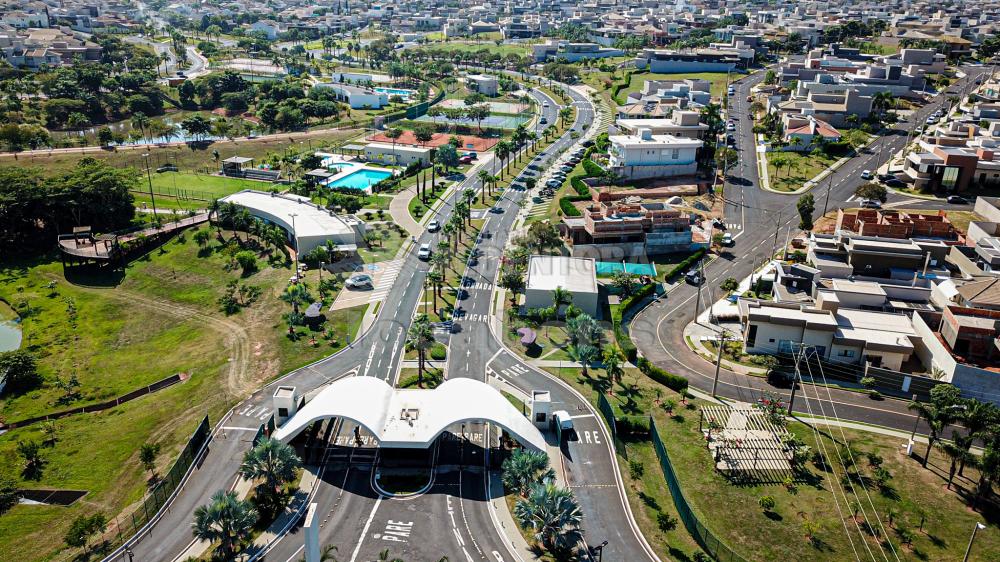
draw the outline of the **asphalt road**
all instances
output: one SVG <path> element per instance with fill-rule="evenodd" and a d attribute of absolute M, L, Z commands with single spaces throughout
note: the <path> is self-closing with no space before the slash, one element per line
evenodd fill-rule
<path fill-rule="evenodd" d="M 725 223 L 733 225 L 735 244 L 705 266 L 706 279 L 702 286 L 701 310 L 714 300 L 708 294 L 720 295 L 718 285 L 727 277 L 744 278 L 783 244 L 786 236 L 797 234 L 799 220 L 795 206 L 798 197 L 761 190 L 753 153 L 754 143 L 746 100 L 750 89 L 763 75 L 744 77 L 735 83 L 736 94 L 733 100 L 732 115 L 737 121 L 737 143 L 739 162 L 727 179 L 725 190 Z M 630 335 L 642 354 L 661 367 L 687 377 L 694 388 L 711 392 L 715 368 L 689 349 L 683 338 L 683 328 L 694 319 L 697 288 L 683 283 L 673 287 L 666 296 L 639 312 L 628 327 Z M 867 181 L 860 177 L 863 170 L 874 170 L 902 148 L 912 127 L 922 125 L 927 116 L 946 101 L 946 95 L 940 95 L 902 122 L 896 124 L 882 137 L 844 165 L 812 191 L 816 200 L 816 218 L 822 213 L 829 194 L 829 210 L 849 206 L 856 188 Z M 859 393 L 804 385 L 796 398 L 795 411 L 881 425 L 911 431 L 915 420 L 902 400 L 874 401 Z M 759 398 L 765 390 L 789 398 L 789 389 L 776 387 L 761 379 L 721 369 L 718 392 L 721 397 L 751 402 Z M 965 209 L 969 206 L 948 205 L 944 200 L 930 201 L 911 198 L 899 193 L 891 193 L 888 205 L 905 207 Z M 985 67 L 968 67 L 963 70 L 969 75 L 951 86 L 951 90 L 962 91 L 967 82 L 989 70 Z"/>
<path fill-rule="evenodd" d="M 434 485 L 425 493 L 408 500 L 387 499 L 374 491 L 370 482 L 380 460 L 358 449 L 359 458 L 324 462 L 314 499 L 321 511 L 329 510 L 320 536 L 323 544 L 338 544 L 342 558 L 349 547 L 354 549 L 348 560 L 371 560 L 388 545 L 394 556 L 403 554 L 416 559 L 436 559 L 443 554 L 454 560 L 515 560 L 488 507 L 490 472 L 474 465 L 436 468 Z M 403 270 L 383 302 L 376 322 L 359 340 L 330 357 L 275 380 L 233 409 L 216 428 L 206 454 L 169 508 L 146 536 L 131 546 L 138 560 L 172 561 L 192 543 L 190 527 L 192 511 L 218 489 L 235 485 L 239 463 L 259 425 L 271 416 L 271 397 L 277 385 L 294 385 L 303 393 L 343 376 L 376 376 L 394 385 L 398 376 L 406 331 L 422 295 L 423 278 L 428 268 L 411 250 L 404 258 Z M 480 266 L 470 267 L 467 277 L 482 286 L 470 290 L 450 339 L 449 377 L 462 376 L 483 380 L 490 372 L 525 392 L 548 388 L 553 394 L 553 406 L 577 413 L 577 435 L 563 446 L 564 458 L 552 461 L 578 497 L 586 515 L 584 526 L 588 540 L 610 540 L 605 552 L 610 560 L 656 560 L 633 527 L 620 485 L 610 440 L 589 404 L 567 386 L 530 368 L 500 346 L 487 321 L 498 260 L 480 257 Z M 485 223 L 492 236 L 482 238 L 479 246 L 485 256 L 498 257 L 517 214 L 517 200 L 525 194 L 510 190 Z M 302 540 L 295 528 L 266 555 L 271 560 L 298 559 Z M 472 172 L 438 213 L 445 220 L 465 187 L 478 188 L 478 180 Z M 579 108 L 578 123 L 592 123 L 594 110 L 584 96 L 567 89 Z M 538 156 L 539 162 L 546 162 L 574 144 L 568 133 Z M 400 528 L 412 522 L 414 540 L 396 541 L 402 535 L 385 532 L 389 525 Z M 550 123 L 558 118 L 558 104 L 548 98 L 550 108 L 543 110 Z M 426 233 L 417 242 L 435 244 L 437 235 Z M 491 166 L 492 153 L 483 156 L 481 166 Z M 334 439 L 345 431 L 343 424 L 337 426 Z M 548 97 L 534 90 L 531 94 L 542 101 Z M 452 521 L 461 514 L 461 526 Z"/>

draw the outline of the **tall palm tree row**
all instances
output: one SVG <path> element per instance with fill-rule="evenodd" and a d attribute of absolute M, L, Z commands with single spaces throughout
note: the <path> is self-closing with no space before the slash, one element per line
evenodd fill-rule
<path fill-rule="evenodd" d="M 247 452 L 240 467 L 240 473 L 243 478 L 252 481 L 260 481 L 257 487 L 257 493 L 263 504 L 273 508 L 278 508 L 281 497 L 281 487 L 294 479 L 297 471 L 302 465 L 292 447 L 273 438 L 265 438 L 257 445 Z"/>
<path fill-rule="evenodd" d="M 407 347 L 416 350 L 418 354 L 418 386 L 423 387 L 423 375 L 425 370 L 426 352 L 433 347 L 436 342 L 429 318 L 426 314 L 418 314 L 408 330 L 406 343 Z"/>
<path fill-rule="evenodd" d="M 198 539 L 218 544 L 216 548 L 219 557 L 225 560 L 232 560 L 249 538 L 258 518 L 258 513 L 250 501 L 240 500 L 234 491 L 219 490 L 211 498 L 208 504 L 196 508 L 194 512 L 194 521 L 192 525 L 193 535 Z"/>

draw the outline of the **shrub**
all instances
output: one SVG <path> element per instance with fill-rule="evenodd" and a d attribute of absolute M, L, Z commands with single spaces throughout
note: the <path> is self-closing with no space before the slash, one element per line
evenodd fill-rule
<path fill-rule="evenodd" d="M 447 350 L 445 346 L 441 344 L 435 344 L 430 351 L 430 357 L 434 360 L 438 360 L 438 361 L 446 359 L 447 354 Z"/>
<path fill-rule="evenodd" d="M 668 514 L 662 512 L 658 512 L 656 517 L 658 526 L 660 530 L 665 532 L 674 530 L 677 526 L 678 520 Z"/>
<path fill-rule="evenodd" d="M 682 377 L 668 372 L 654 365 L 647 359 L 643 357 L 639 357 L 636 362 L 637 367 L 647 376 L 656 381 L 678 392 L 686 392 L 688 387 L 688 381 Z"/>
<path fill-rule="evenodd" d="M 582 213 L 572 204 L 573 198 L 569 197 L 561 197 L 559 200 L 559 205 L 560 209 L 565 216 L 576 217 L 582 216 Z"/>
<path fill-rule="evenodd" d="M 599 176 L 603 174 L 604 172 L 603 168 L 588 158 L 582 161 L 582 166 L 589 177 Z"/>
<path fill-rule="evenodd" d="M 239 251 L 234 257 L 237 262 L 242 269 L 244 274 L 247 275 L 251 274 L 257 271 L 258 267 L 256 255 L 251 251 Z"/>
<path fill-rule="evenodd" d="M 687 269 L 693 264 L 697 262 L 705 254 L 705 249 L 699 249 L 686 258 L 664 275 L 664 280 L 668 281 L 680 274 Z"/>
<path fill-rule="evenodd" d="M 634 459 L 629 461 L 629 471 L 630 477 L 634 480 L 641 479 L 644 474 L 644 465 L 639 461 Z"/>
<path fill-rule="evenodd" d="M 766 512 L 770 511 L 774 509 L 776 505 L 776 501 L 772 496 L 768 495 L 762 495 L 758 500 L 758 505 Z"/>
<path fill-rule="evenodd" d="M 588 176 L 576 175 L 570 178 L 570 184 L 576 192 L 578 197 L 581 197 L 585 199 L 591 199 L 590 187 L 582 180 Z"/>

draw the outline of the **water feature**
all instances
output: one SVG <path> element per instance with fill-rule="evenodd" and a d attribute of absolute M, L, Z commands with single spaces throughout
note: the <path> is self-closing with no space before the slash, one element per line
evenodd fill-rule
<path fill-rule="evenodd" d="M 381 181 L 392 176 L 392 172 L 386 171 L 364 168 L 334 180 L 327 185 L 334 188 L 367 189 Z"/>
<path fill-rule="evenodd" d="M 20 347 L 22 339 L 22 334 L 20 326 L 20 320 L 15 312 L 8 306 L 0 301 L 0 352 L 16 350 Z"/>

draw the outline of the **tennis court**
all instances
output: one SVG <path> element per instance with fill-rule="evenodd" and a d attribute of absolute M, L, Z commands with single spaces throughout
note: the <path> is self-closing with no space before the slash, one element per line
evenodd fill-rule
<path fill-rule="evenodd" d="M 656 277 L 656 272 L 655 264 L 647 263 L 601 262 L 596 262 L 596 272 L 598 276 L 609 276 L 622 271 L 636 275 L 644 275 Z"/>
<path fill-rule="evenodd" d="M 504 102 L 486 101 L 485 104 L 489 106 L 491 113 L 496 114 L 503 114 L 516 115 L 530 111 L 530 104 Z M 467 107 L 463 100 L 457 99 L 446 99 L 438 105 L 441 107 L 454 109 Z"/>
<path fill-rule="evenodd" d="M 485 128 L 514 129 L 519 125 L 528 122 L 530 118 L 521 116 L 509 115 L 491 115 L 480 122 L 467 118 L 455 119 L 451 119 L 441 116 L 435 118 L 425 115 L 416 119 L 419 121 L 435 123 L 451 123 L 472 126 L 481 126 Z"/>

